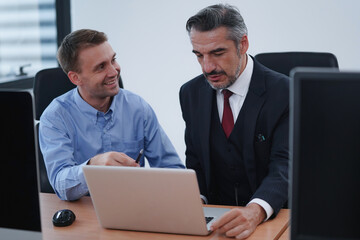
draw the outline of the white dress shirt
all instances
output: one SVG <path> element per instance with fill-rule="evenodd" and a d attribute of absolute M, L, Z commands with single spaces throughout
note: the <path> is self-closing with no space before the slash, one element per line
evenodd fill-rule
<path fill-rule="evenodd" d="M 230 106 L 233 114 L 234 122 L 235 123 L 242 107 L 249 88 L 250 83 L 253 71 L 254 63 L 252 58 L 246 55 L 247 59 L 247 63 L 245 68 L 236 81 L 229 87 L 227 89 L 233 92 L 229 99 Z M 248 203 L 256 203 L 260 205 L 265 211 L 267 215 L 265 221 L 274 213 L 273 208 L 265 201 L 259 198 L 255 198 Z M 217 90 L 216 96 L 220 122 L 222 121 L 224 100 L 223 97 L 222 90 Z"/>

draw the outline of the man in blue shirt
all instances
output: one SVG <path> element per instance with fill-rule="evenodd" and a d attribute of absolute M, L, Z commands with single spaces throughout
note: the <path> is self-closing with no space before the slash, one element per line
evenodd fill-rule
<path fill-rule="evenodd" d="M 120 67 L 116 60 L 116 54 L 108 42 L 105 33 L 87 29 L 83 29 L 72 32 L 65 37 L 58 51 L 58 59 L 62 68 L 76 88 L 58 97 L 49 105 L 40 118 L 39 136 L 41 149 L 45 162 L 50 182 L 58 196 L 63 200 L 75 200 L 88 193 L 88 189 L 82 169 L 82 165 L 104 165 L 137 167 L 144 166 L 144 157 L 141 158 L 139 164 L 134 160 L 142 149 L 151 167 L 185 168 L 169 139 L 161 127 L 152 108 L 140 97 L 126 90 L 119 88 Z"/>

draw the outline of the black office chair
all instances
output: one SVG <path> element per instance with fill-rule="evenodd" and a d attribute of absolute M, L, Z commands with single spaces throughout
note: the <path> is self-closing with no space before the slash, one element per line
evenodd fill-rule
<path fill-rule="evenodd" d="M 35 102 L 35 114 L 36 120 L 39 120 L 41 115 L 43 112 L 53 99 L 72 89 L 77 86 L 73 85 L 61 68 L 51 68 L 49 69 L 44 69 L 39 71 L 35 76 L 33 89 Z"/>
<path fill-rule="evenodd" d="M 47 193 L 54 193 L 54 191 L 48 179 L 47 173 L 45 165 L 43 158 L 43 156 L 40 149 L 39 143 L 39 141 L 37 145 L 38 155 L 38 162 L 39 172 L 40 188 L 40 192 Z M 36 133 L 38 137 L 39 129 L 39 123 L 37 123 L 36 126 Z"/>
<path fill-rule="evenodd" d="M 52 68 L 40 70 L 35 76 L 33 88 L 34 97 L 35 101 L 35 116 L 36 120 L 39 120 L 41 115 L 46 108 L 51 102 L 55 98 L 59 96 L 76 87 L 69 79 L 60 67 Z M 40 181 L 40 191 L 47 193 L 55 193 L 49 182 L 42 154 L 40 150 L 39 143 L 38 146 L 39 163 Z M 119 79 L 119 86 L 123 89 L 123 83 L 121 77 Z M 39 123 L 36 127 L 38 133 Z"/>
<path fill-rule="evenodd" d="M 262 53 L 255 55 L 255 59 L 262 64 L 271 69 L 289 76 L 291 70 L 295 67 L 327 67 L 338 68 L 338 63 L 337 59 L 335 55 L 331 53 L 317 52 L 273 52 L 269 53 Z"/>

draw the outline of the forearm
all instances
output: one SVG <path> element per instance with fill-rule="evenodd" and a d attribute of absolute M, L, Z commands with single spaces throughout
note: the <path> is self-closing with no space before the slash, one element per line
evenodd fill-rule
<path fill-rule="evenodd" d="M 277 164 L 271 163 L 269 171 L 267 176 L 262 180 L 261 185 L 257 189 L 251 199 L 260 199 L 264 201 L 270 205 L 272 209 L 272 213 L 276 215 L 286 202 L 288 198 L 288 172 L 287 174 L 288 169 L 287 164 Z M 265 211 L 269 214 L 271 214 L 271 212 Z M 268 218 L 272 216 L 271 215 L 266 217 Z"/>
<path fill-rule="evenodd" d="M 87 161 L 83 163 L 84 164 L 64 168 L 57 172 L 52 182 L 55 184 L 53 186 L 56 193 L 60 199 L 65 200 L 76 200 L 88 193 L 88 189 L 84 175 L 82 169 L 82 165 L 86 165 Z"/>
<path fill-rule="evenodd" d="M 269 155 L 267 158 L 259 160 L 263 165 L 258 172 L 259 179 L 261 179 L 261 182 L 251 199 L 258 198 L 264 201 L 272 207 L 274 217 L 284 205 L 288 198 L 288 176 L 289 158 L 288 135 L 289 124 L 288 113 L 286 110 L 273 130 L 273 134 L 271 140 L 271 148 L 269 151 Z M 267 210 L 268 218 L 270 213 Z M 264 209 L 266 209 L 265 205 Z"/>

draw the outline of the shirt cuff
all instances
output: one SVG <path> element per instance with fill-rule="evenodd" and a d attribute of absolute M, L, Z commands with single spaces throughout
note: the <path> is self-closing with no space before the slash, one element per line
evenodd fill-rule
<path fill-rule="evenodd" d="M 266 213 L 266 219 L 265 217 L 264 222 L 268 220 L 274 212 L 273 208 L 265 201 L 261 199 L 257 198 L 255 198 L 251 200 L 248 204 L 253 203 L 255 203 L 259 205 L 263 208 Z"/>
<path fill-rule="evenodd" d="M 84 173 L 82 167 L 83 166 L 87 165 L 87 163 L 88 163 L 90 159 L 81 164 L 80 165 L 78 169 L 79 170 L 78 174 L 80 183 L 81 183 L 79 189 L 79 194 L 82 196 L 88 194 L 89 192 L 87 184 Z"/>
<path fill-rule="evenodd" d="M 200 197 L 204 204 L 208 204 L 208 201 L 206 197 L 205 196 L 200 194 Z"/>

